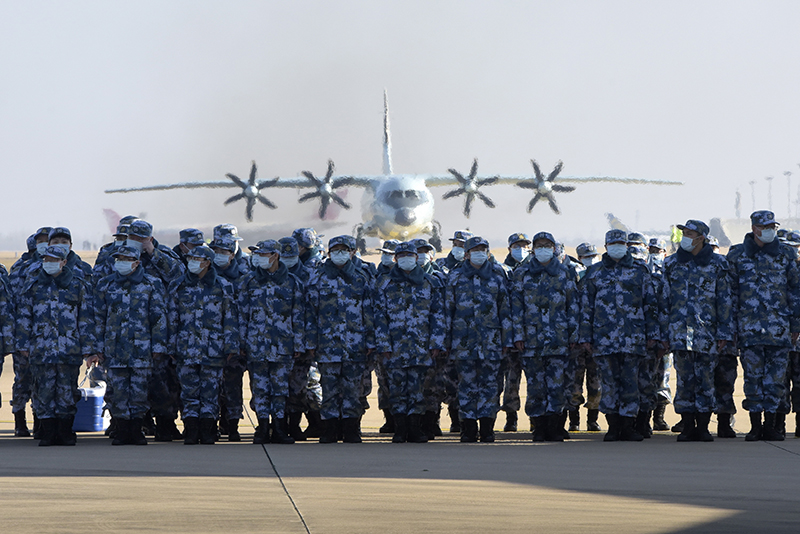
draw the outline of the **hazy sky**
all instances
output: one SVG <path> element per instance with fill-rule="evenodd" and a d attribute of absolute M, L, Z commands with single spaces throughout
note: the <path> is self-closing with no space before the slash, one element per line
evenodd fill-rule
<path fill-rule="evenodd" d="M 221 180 L 226 172 L 246 176 L 251 159 L 259 163 L 260 177 L 293 176 L 306 169 L 322 174 L 330 157 L 342 173 L 379 174 L 381 167 L 382 91 L 389 89 L 395 172 L 444 173 L 450 166 L 468 172 L 473 156 L 480 158 L 480 173 L 530 173 L 530 157 L 548 170 L 561 158 L 565 175 L 608 175 L 685 181 L 684 187 L 586 185 L 557 197 L 563 214 L 557 217 L 541 204 L 530 215 L 524 211 L 531 193 L 509 185 L 484 189 L 499 205 L 494 211 L 477 204 L 469 221 L 460 216 L 462 199 L 440 200 L 445 189 L 436 189 L 437 215 L 447 233 L 465 226 L 499 241 L 511 232 L 548 230 L 572 245 L 581 238 L 600 239 L 607 228 L 604 212 L 612 212 L 640 230 L 663 230 L 688 218 L 734 217 L 734 192 L 741 190 L 743 215 L 752 210 L 749 180 L 757 180 L 756 207 L 767 208 L 766 176 L 773 176 L 773 209 L 784 221 L 800 185 L 800 2 L 521 2 L 342 2 L 146 2 L 24 2 L 0 0 L 0 169 L 3 234 L 21 240 L 38 226 L 60 224 L 71 227 L 77 239 L 99 242 L 108 229 L 101 209 L 144 214 L 159 229 L 229 222 L 245 227 L 243 203 L 221 206 L 236 190 L 105 195 L 103 189 L 191 180 Z M 298 206 L 295 191 L 272 194 L 280 209 L 255 208 L 257 222 L 292 221 L 305 225 L 316 206 Z M 358 205 L 344 217 L 343 233 L 360 219 Z M 786 170 L 794 172 L 791 197 L 787 196 Z"/>

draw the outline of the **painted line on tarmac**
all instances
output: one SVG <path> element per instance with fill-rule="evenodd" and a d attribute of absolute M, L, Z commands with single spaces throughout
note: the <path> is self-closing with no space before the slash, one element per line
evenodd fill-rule
<path fill-rule="evenodd" d="M 286 495 L 293 507 L 307 533 L 310 534 L 310 530 L 302 514 L 298 508 L 294 500 L 289 492 L 270 455 L 265 444 L 261 444 L 263 450 L 270 464 Z M 257 424 L 253 420 L 253 418 L 246 405 L 244 411 L 253 427 L 257 429 Z"/>
<path fill-rule="evenodd" d="M 786 452 L 796 456 L 800 456 L 800 453 L 787 449 L 778 445 L 771 441 L 761 440 L 763 441 L 769 445 Z"/>

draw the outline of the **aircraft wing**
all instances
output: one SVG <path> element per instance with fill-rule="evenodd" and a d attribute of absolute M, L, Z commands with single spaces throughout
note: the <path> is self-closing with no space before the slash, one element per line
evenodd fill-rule
<path fill-rule="evenodd" d="M 105 193 L 121 193 L 170 190 L 177 189 L 202 189 L 241 188 L 241 186 L 229 180 L 230 181 L 184 182 L 147 186 L 118 188 L 105 190 Z M 259 180 L 255 182 L 256 188 L 270 187 L 275 188 L 289 188 L 300 189 L 318 187 L 310 179 L 304 176 L 285 178 L 278 177 L 271 180 Z M 331 176 L 332 187 L 350 186 L 355 187 L 370 187 L 374 181 L 379 179 L 379 176 Z"/>
<path fill-rule="evenodd" d="M 569 176 L 559 176 L 552 181 L 553 184 L 560 183 L 616 183 L 634 185 L 683 185 L 683 182 L 675 181 L 653 180 L 623 177 L 601 176 L 589 176 L 585 177 Z M 502 184 L 535 183 L 537 180 L 535 176 L 529 175 L 525 176 L 519 175 L 496 175 L 492 176 L 475 176 L 474 180 L 478 182 L 486 180 L 491 180 L 491 184 Z M 425 182 L 429 187 L 444 186 L 455 186 L 460 185 L 460 181 L 453 175 L 423 175 Z"/>

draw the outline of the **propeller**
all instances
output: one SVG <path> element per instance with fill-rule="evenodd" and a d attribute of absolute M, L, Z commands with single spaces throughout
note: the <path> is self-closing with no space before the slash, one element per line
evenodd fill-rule
<path fill-rule="evenodd" d="M 535 190 L 536 192 L 527 207 L 527 212 L 530 213 L 534 207 L 540 200 L 545 199 L 554 213 L 560 214 L 560 211 L 553 195 L 554 192 L 571 192 L 575 190 L 575 186 L 565 186 L 552 183 L 556 178 L 562 169 L 563 165 L 563 161 L 558 161 L 553 170 L 547 177 L 544 177 L 538 164 L 535 160 L 530 160 L 536 176 L 534 180 L 518 182 L 516 185 L 522 188 Z"/>
<path fill-rule="evenodd" d="M 488 196 L 478 190 L 479 186 L 480 187 L 498 182 L 498 177 L 493 177 L 476 180 L 478 162 L 475 158 L 470 171 L 466 178 L 454 169 L 450 168 L 449 171 L 458 181 L 460 185 L 456 189 L 446 192 L 442 198 L 447 199 L 462 195 L 466 195 L 463 212 L 466 217 L 470 216 L 472 204 L 476 195 L 488 208 L 494 208 L 495 204 Z"/>
<path fill-rule="evenodd" d="M 252 222 L 253 209 L 257 201 L 272 209 L 278 208 L 275 204 L 261 194 L 260 191 L 265 188 L 273 186 L 278 182 L 278 178 L 266 181 L 256 184 L 257 172 L 257 166 L 254 160 L 252 163 L 248 182 L 245 182 L 235 175 L 229 173 L 225 175 L 238 186 L 242 188 L 242 192 L 227 199 L 224 203 L 225 206 L 242 199 L 246 199 L 246 205 L 245 214 L 248 222 Z"/>
<path fill-rule="evenodd" d="M 333 190 L 345 184 L 343 180 L 332 180 L 334 169 L 334 164 L 332 160 L 328 160 L 328 167 L 324 178 L 319 178 L 308 171 L 301 171 L 303 175 L 308 178 L 312 186 L 316 187 L 316 191 L 301 196 L 297 201 L 304 202 L 314 198 L 320 198 L 320 204 L 319 215 L 321 219 L 325 217 L 329 204 L 333 202 L 348 210 L 352 207 Z"/>

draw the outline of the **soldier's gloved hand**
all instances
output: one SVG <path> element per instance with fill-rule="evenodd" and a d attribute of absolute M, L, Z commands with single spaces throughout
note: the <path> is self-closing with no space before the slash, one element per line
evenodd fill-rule
<path fill-rule="evenodd" d="M 298 351 L 293 353 L 293 359 L 297 360 L 298 359 L 302 356 L 303 353 Z"/>
<path fill-rule="evenodd" d="M 144 252 L 151 256 L 153 255 L 155 250 L 154 248 L 153 241 L 152 237 L 146 241 L 143 242 L 143 247 L 142 247 Z"/>
<path fill-rule="evenodd" d="M 717 342 L 718 350 L 721 354 L 722 353 L 727 345 L 727 341 L 725 340 L 718 340 Z"/>
<path fill-rule="evenodd" d="M 516 341 L 515 343 L 514 341 L 514 346 L 516 349 L 517 350 L 521 352 L 525 350 L 525 345 L 523 341 Z"/>
<path fill-rule="evenodd" d="M 103 358 L 102 354 L 97 353 L 99 354 L 90 355 L 87 359 L 86 357 L 86 365 L 87 371 L 89 368 L 90 370 L 93 365 L 102 363 L 103 359 Z"/>
<path fill-rule="evenodd" d="M 435 359 L 437 359 L 439 356 L 441 351 L 438 349 L 433 349 L 429 352 L 431 352 L 431 356 Z"/>
<path fill-rule="evenodd" d="M 308 355 L 313 361 L 315 359 L 316 351 L 315 349 L 310 349 L 306 351 Z"/>
<path fill-rule="evenodd" d="M 585 351 L 589 354 L 591 354 L 593 350 L 592 345 L 593 344 L 586 342 L 588 343 L 582 343 L 581 345 Z"/>

